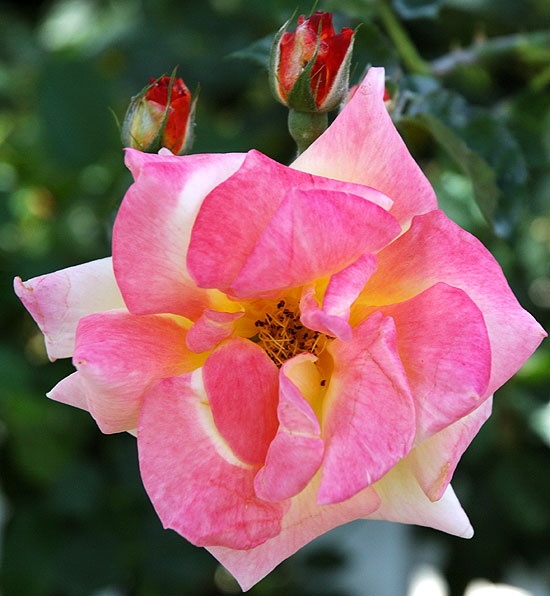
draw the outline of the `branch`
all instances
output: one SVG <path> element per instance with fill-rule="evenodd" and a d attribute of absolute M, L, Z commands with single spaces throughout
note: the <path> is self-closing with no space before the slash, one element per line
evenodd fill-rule
<path fill-rule="evenodd" d="M 431 72 L 437 76 L 443 76 L 453 71 L 457 66 L 472 64 L 508 53 L 517 51 L 527 47 L 540 46 L 550 51 L 550 31 L 538 31 L 540 32 L 522 33 L 488 39 L 476 42 L 469 47 L 464 49 L 458 48 L 443 56 L 431 62 Z"/>

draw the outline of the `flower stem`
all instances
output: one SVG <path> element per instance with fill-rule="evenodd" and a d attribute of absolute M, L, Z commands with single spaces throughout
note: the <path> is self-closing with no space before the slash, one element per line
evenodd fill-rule
<path fill-rule="evenodd" d="M 384 26 L 387 33 L 392 40 L 405 66 L 414 74 L 427 75 L 431 73 L 431 66 L 425 61 L 421 57 L 406 31 L 396 17 L 386 0 L 380 0 L 377 4 L 378 15 Z"/>
<path fill-rule="evenodd" d="M 298 156 L 325 131 L 328 125 L 328 116 L 326 112 L 321 113 L 317 112 L 299 112 L 289 108 L 288 123 L 288 128 L 291 135 L 297 146 Z"/>

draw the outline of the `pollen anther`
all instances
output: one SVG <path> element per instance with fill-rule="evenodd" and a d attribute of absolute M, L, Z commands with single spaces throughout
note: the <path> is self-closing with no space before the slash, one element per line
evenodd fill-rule
<path fill-rule="evenodd" d="M 322 333 L 307 328 L 302 325 L 298 313 L 292 309 L 284 300 L 280 300 L 273 311 L 265 313 L 264 318 L 256 320 L 254 324 L 258 329 L 258 342 L 277 366 L 281 366 L 285 361 L 302 352 L 308 352 L 319 355 L 324 349 L 329 338 Z"/>

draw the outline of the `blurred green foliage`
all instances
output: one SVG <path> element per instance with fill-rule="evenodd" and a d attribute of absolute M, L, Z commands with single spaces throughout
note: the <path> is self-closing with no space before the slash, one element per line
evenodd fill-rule
<path fill-rule="evenodd" d="M 47 400 L 42 395 L 71 370 L 67 362 L 48 363 L 39 332 L 11 291 L 13 276 L 26 278 L 110 254 L 110 231 L 115 212 L 130 179 L 123 166 L 116 122 L 110 110 L 122 118 L 129 100 L 151 78 L 170 72 L 176 64 L 191 90 L 200 84 L 194 152 L 246 151 L 253 147 L 287 164 L 295 151 L 286 132 L 286 111 L 270 97 L 263 64 L 270 37 L 296 8 L 296 1 L 211 0 L 203 2 L 164 0 L 67 0 L 34 4 L 0 3 L 0 248 L 1 286 L 0 405 L 1 488 L 3 495 L 2 593 L 6 596 L 72 596 L 102 594 L 148 596 L 232 594 L 236 587 L 208 554 L 161 527 L 139 481 L 134 440 L 131 436 L 102 436 L 87 414 Z M 358 31 L 353 73 L 357 82 L 369 63 L 386 67 L 395 101 L 394 118 L 411 149 L 434 184 L 444 210 L 461 225 L 480 237 L 500 262 L 520 302 L 550 330 L 550 2 L 540 0 L 326 0 L 317 8 L 336 11 L 336 26 L 364 25 Z M 499 580 L 511 564 L 518 561 L 550 577 L 550 473 L 550 349 L 547 341 L 521 372 L 496 395 L 495 412 L 460 463 L 454 484 L 478 534 L 469 542 L 430 532 L 447 554 L 446 575 L 456 596 L 473 576 Z M 249 592 L 254 595 L 309 594 L 307 567 L 291 559 Z M 337 593 L 327 584 L 324 594 Z"/>

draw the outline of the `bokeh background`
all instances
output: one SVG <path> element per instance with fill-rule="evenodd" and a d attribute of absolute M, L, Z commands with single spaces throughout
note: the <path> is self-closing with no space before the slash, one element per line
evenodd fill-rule
<path fill-rule="evenodd" d="M 271 36 L 296 8 L 296 1 L 278 0 L 64 0 L 52 2 L 0 2 L 0 445 L 1 593 L 5 596 L 200 596 L 236 593 L 236 586 L 207 553 L 162 528 L 142 488 L 137 467 L 135 441 L 130 435 L 103 436 L 86 413 L 49 401 L 43 394 L 72 369 L 69 362 L 49 363 L 34 323 L 12 293 L 12 277 L 27 278 L 110 254 L 110 233 L 114 215 L 131 178 L 124 168 L 116 118 L 121 119 L 129 101 L 151 78 L 170 73 L 175 65 L 192 91 L 200 84 L 194 152 L 246 151 L 253 147 L 287 164 L 295 151 L 286 131 L 286 109 L 271 99 L 264 66 Z M 480 238 L 500 262 L 520 302 L 550 330 L 550 3 L 546 0 L 326 0 L 317 9 L 336 11 L 336 27 L 362 25 L 358 32 L 352 71 L 357 82 L 368 64 L 386 66 L 396 102 L 393 118 L 433 184 L 448 215 Z M 475 577 L 522 586 L 533 596 L 549 595 L 550 578 L 550 344 L 546 341 L 518 375 L 497 393 L 494 413 L 459 464 L 454 484 L 477 532 L 469 542 L 424 529 L 362 521 L 327 536 L 285 563 L 249 592 L 254 596 L 279 594 L 365 596 L 412 594 L 419 570 L 434 570 L 447 591 L 429 592 L 428 581 L 416 595 L 462 595 Z M 313 4 L 300 2 L 299 12 L 309 13 Z"/>

